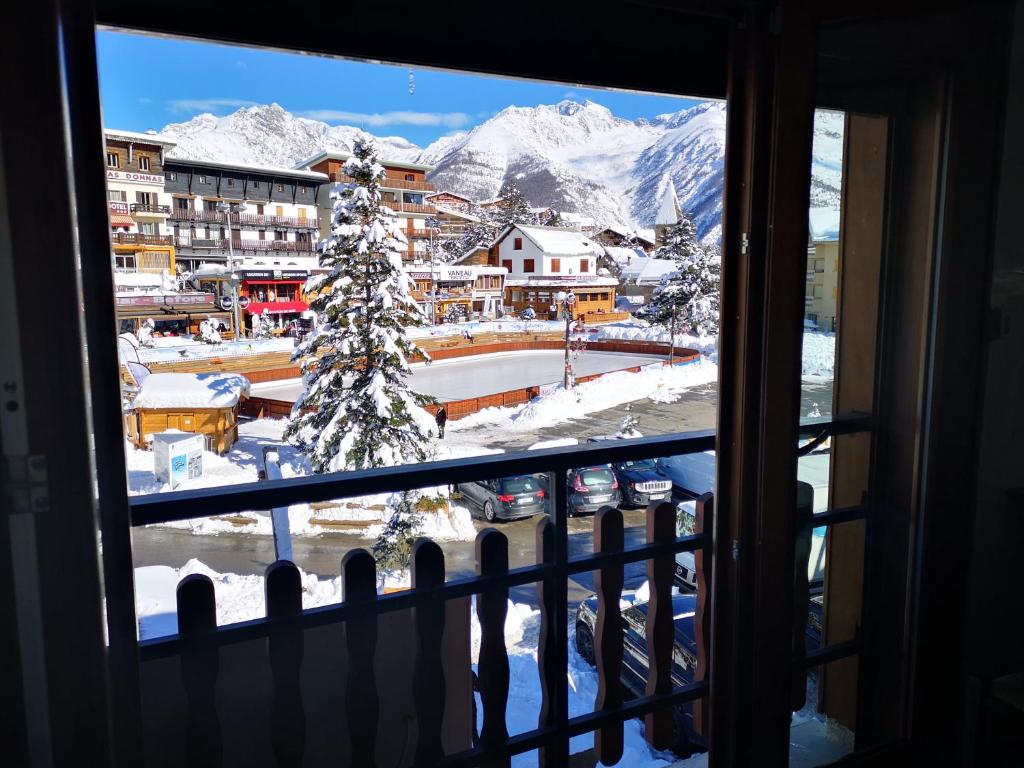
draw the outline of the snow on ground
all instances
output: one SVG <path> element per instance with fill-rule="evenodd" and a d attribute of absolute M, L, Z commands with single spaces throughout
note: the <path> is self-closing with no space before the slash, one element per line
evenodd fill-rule
<path fill-rule="evenodd" d="M 271 352 L 290 351 L 295 347 L 295 339 L 287 337 L 268 339 L 249 339 L 223 342 L 218 344 L 208 344 L 182 336 L 177 337 L 152 337 L 153 348 L 141 347 L 137 350 L 139 361 L 144 364 L 156 362 L 172 362 L 184 359 L 190 360 L 223 357 L 250 356 Z"/>
<path fill-rule="evenodd" d="M 259 470 L 263 465 L 263 451 L 268 447 L 278 452 L 283 478 L 303 476 L 310 473 L 308 459 L 283 439 L 285 419 L 259 419 L 240 424 L 238 440 L 227 455 L 221 456 L 208 451 L 203 453 L 204 477 L 184 481 L 176 490 L 182 490 L 257 482 Z M 298 504 L 289 506 L 289 526 L 292 536 L 317 536 L 338 530 L 365 538 L 377 538 L 386 520 L 388 493 L 345 500 L 333 506 Z M 271 519 L 266 512 L 245 511 L 233 515 L 173 522 L 165 525 L 207 535 L 230 532 L 273 535 Z M 449 513 L 426 514 L 418 534 L 438 540 L 471 541 L 476 535 L 469 510 L 451 502 Z M 170 487 L 157 479 L 153 471 L 154 452 L 141 450 L 126 442 L 129 494 L 137 495 L 168 492 Z M 454 446 L 443 444 L 438 447 L 437 460 L 499 452 L 477 446 Z M 441 494 L 446 494 L 448 489 L 436 489 Z"/>
<path fill-rule="evenodd" d="M 822 381 L 834 378 L 835 338 L 835 333 L 830 333 L 807 331 L 803 336 L 802 374 L 805 379 Z"/>
<path fill-rule="evenodd" d="M 684 365 L 665 366 L 659 363 L 646 367 L 639 372 L 618 371 L 581 384 L 569 390 L 556 386 L 525 404 L 517 406 L 489 408 L 449 423 L 448 432 L 454 439 L 462 432 L 483 426 L 499 428 L 503 431 L 527 431 L 583 417 L 588 413 L 604 410 L 629 402 L 648 398 L 657 402 L 672 402 L 687 388 L 717 382 L 717 366 L 704 358 Z"/>
<path fill-rule="evenodd" d="M 132 407 L 160 409 L 179 408 L 183 409 L 224 408 L 234 407 L 243 395 L 248 396 L 250 392 L 250 382 L 246 377 L 236 374 L 214 373 L 158 373 L 149 375 L 143 379 L 138 393 L 132 402 Z"/>

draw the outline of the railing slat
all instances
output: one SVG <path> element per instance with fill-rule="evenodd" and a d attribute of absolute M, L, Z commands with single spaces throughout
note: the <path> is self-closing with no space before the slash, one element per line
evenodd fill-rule
<path fill-rule="evenodd" d="M 442 660 L 442 639 L 445 623 L 445 603 L 439 600 L 432 600 L 411 609 L 416 642 L 413 677 L 413 695 L 418 726 L 415 759 L 415 766 L 433 766 L 444 757 L 442 738 L 446 688 Z M 412 553 L 412 590 L 429 589 L 443 584 L 445 572 L 444 555 L 439 545 L 427 539 L 419 539 L 414 545 Z"/>
<path fill-rule="evenodd" d="M 377 616 L 371 612 L 349 616 L 345 623 L 346 643 L 348 654 L 345 698 L 351 754 L 348 765 L 372 768 L 376 765 L 376 747 L 379 713 L 379 701 L 374 666 L 377 637 Z M 344 603 L 372 603 L 376 598 L 376 568 L 374 558 L 364 548 L 347 552 L 341 562 L 342 594 Z"/>
<path fill-rule="evenodd" d="M 478 662 L 478 674 L 483 714 L 483 723 L 481 731 L 481 746 L 486 750 L 503 745 L 507 740 L 506 712 L 509 686 L 509 665 L 504 636 L 504 629 L 507 612 L 508 588 L 501 586 L 486 589 L 478 595 L 476 603 L 477 614 L 481 630 L 481 638 Z M 475 546 L 477 576 L 486 576 L 502 574 L 508 571 L 508 541 L 504 535 L 491 527 L 477 534 Z M 486 766 L 508 766 L 508 758 L 490 758 L 481 763 Z"/>
<path fill-rule="evenodd" d="M 555 699 L 559 694 L 559 678 L 565 676 L 565 670 L 560 668 L 559 657 L 555 647 L 558 636 L 557 629 L 551 623 L 559 620 L 555 595 L 556 586 L 554 578 L 549 577 L 537 582 L 537 589 L 540 617 L 538 648 L 538 667 L 542 696 L 537 728 L 556 726 L 557 720 Z M 538 565 L 551 564 L 555 561 L 555 526 L 550 517 L 545 515 L 537 522 L 535 541 L 536 560 Z M 542 747 L 538 755 L 538 765 L 542 768 L 557 765 L 558 756 L 550 750 Z"/>
<path fill-rule="evenodd" d="M 694 623 L 694 634 L 696 649 L 696 668 L 693 678 L 693 682 L 702 682 L 707 680 L 709 664 L 711 613 L 709 602 L 711 579 L 710 525 L 713 518 L 714 499 L 712 493 L 705 493 L 696 500 L 695 534 L 703 536 L 707 542 L 704 547 L 694 552 L 695 568 L 697 583 Z M 709 721 L 708 702 L 702 698 L 693 702 L 692 715 L 694 732 L 708 738 L 707 727 Z"/>
<path fill-rule="evenodd" d="M 176 591 L 176 598 L 179 634 L 183 641 L 181 657 L 182 678 L 188 706 L 187 721 L 187 752 L 189 765 L 201 768 L 217 768 L 223 764 L 223 741 L 216 701 L 216 685 L 219 668 L 219 649 L 208 639 L 216 629 L 216 609 L 214 587 L 210 577 L 199 574 L 193 574 L 180 581 Z"/>
<path fill-rule="evenodd" d="M 270 731 L 275 758 L 279 766 L 302 765 L 306 738 L 306 719 L 300 683 L 300 673 L 304 652 L 304 635 L 298 624 L 281 624 L 267 638 L 268 655 L 273 683 L 273 698 L 271 704 Z M 268 566 L 265 575 L 265 595 L 267 616 L 271 618 L 298 617 L 302 611 L 302 591 L 301 576 L 297 567 L 290 561 L 280 560 Z"/>
<path fill-rule="evenodd" d="M 810 595 L 808 569 L 812 538 L 811 522 L 813 515 L 813 490 L 807 483 L 799 482 L 798 487 L 798 503 L 795 513 L 795 525 L 794 529 L 797 533 L 794 550 L 794 573 L 793 592 L 794 608 L 792 634 L 793 663 L 791 676 L 790 706 L 794 712 L 803 708 L 806 702 L 807 670 L 803 663 L 806 656 L 806 628 L 809 616 Z"/>
<path fill-rule="evenodd" d="M 674 570 L 674 557 L 663 555 L 646 561 L 650 596 L 645 627 L 645 635 L 649 665 L 645 692 L 647 696 L 669 693 L 672 689 L 671 673 L 674 632 L 672 585 Z M 676 538 L 676 511 L 672 502 L 650 502 L 646 511 L 646 538 L 648 543 L 671 541 Z M 656 749 L 667 749 L 673 745 L 674 716 L 673 709 L 669 707 L 649 713 L 645 718 L 645 740 Z"/>
<path fill-rule="evenodd" d="M 594 572 L 598 605 L 594 640 L 596 664 L 599 679 L 595 710 L 606 710 L 618 708 L 623 702 L 621 678 L 623 651 L 623 621 L 619 605 L 624 581 L 624 568 L 622 562 L 610 564 Z M 596 553 L 622 550 L 624 543 L 623 518 L 620 510 L 607 506 L 599 509 L 594 518 L 593 548 Z M 603 765 L 615 765 L 623 756 L 623 724 L 618 722 L 601 727 L 595 734 L 595 754 Z"/>

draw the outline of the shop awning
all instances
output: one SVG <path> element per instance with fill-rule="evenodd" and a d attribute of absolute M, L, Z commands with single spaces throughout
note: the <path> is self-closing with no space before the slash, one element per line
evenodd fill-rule
<path fill-rule="evenodd" d="M 271 314 L 300 313 L 308 310 L 308 306 L 305 302 L 297 301 L 291 301 L 289 302 L 252 302 L 247 306 L 245 311 L 251 315 L 260 315 L 265 308 Z"/>
<path fill-rule="evenodd" d="M 129 227 L 133 226 L 135 222 L 129 214 L 125 213 L 116 213 L 112 211 L 110 213 L 110 223 L 112 227 Z"/>

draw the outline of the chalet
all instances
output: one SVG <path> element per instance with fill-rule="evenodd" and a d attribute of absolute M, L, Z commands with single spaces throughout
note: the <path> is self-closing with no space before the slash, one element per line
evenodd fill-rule
<path fill-rule="evenodd" d="M 805 299 L 805 318 L 823 330 L 835 332 L 837 312 L 839 262 L 839 213 L 838 209 L 815 207 L 809 211 L 809 242 L 807 252 L 807 283 Z"/>
<path fill-rule="evenodd" d="M 409 280 L 413 297 L 434 323 L 455 321 L 462 318 L 500 316 L 504 311 L 504 288 L 508 270 L 501 266 L 426 263 L 415 262 L 404 265 L 403 269 Z"/>
<path fill-rule="evenodd" d="M 505 306 L 518 313 L 530 306 L 540 317 L 555 314 L 555 295 L 560 291 L 571 290 L 577 297 L 573 315 L 591 321 L 600 320 L 602 315 L 614 312 L 617 279 L 599 275 L 597 261 L 603 252 L 601 246 L 579 231 L 556 227 L 510 225 L 501 232 L 490 246 L 490 264 L 507 267 L 509 276 L 505 287 Z"/>
<path fill-rule="evenodd" d="M 428 204 L 455 210 L 469 211 L 473 206 L 473 202 L 471 199 L 450 191 L 442 190 L 423 196 Z"/>
<path fill-rule="evenodd" d="M 427 173 L 433 170 L 432 166 L 407 162 L 379 159 L 385 170 L 385 178 L 381 185 L 383 202 L 392 209 L 400 228 L 408 241 L 408 249 L 403 258 L 410 261 L 425 257 L 429 247 L 428 242 L 432 236 L 426 220 L 437 213 L 436 207 L 427 200 L 427 195 L 437 192 L 434 185 L 426 180 Z M 331 182 L 352 182 L 351 178 L 344 172 L 343 167 L 350 154 L 326 151 L 298 163 L 295 168 L 326 174 Z M 330 230 L 332 215 L 331 184 L 325 184 L 320 190 L 317 199 L 321 222 L 320 227 L 321 235 L 326 237 Z"/>
<path fill-rule="evenodd" d="M 646 252 L 652 251 L 655 246 L 655 239 L 653 233 L 646 230 L 636 230 L 618 226 L 607 226 L 594 233 L 593 238 L 599 242 L 611 246 L 625 246 L 629 247 L 630 241 L 641 248 Z"/>

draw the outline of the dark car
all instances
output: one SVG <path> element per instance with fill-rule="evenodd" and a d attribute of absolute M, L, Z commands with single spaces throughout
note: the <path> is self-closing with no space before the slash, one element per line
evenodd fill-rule
<path fill-rule="evenodd" d="M 648 602 L 639 602 L 622 611 L 624 638 L 621 680 L 626 696 L 637 697 L 644 696 L 649 667 L 645 630 Z M 697 660 L 693 621 L 696 609 L 696 594 L 673 595 L 674 639 L 671 670 L 672 687 L 678 687 L 690 684 L 693 680 Z M 594 640 L 598 599 L 596 594 L 580 603 L 576 613 L 576 648 L 582 658 L 591 665 L 595 665 Z M 672 750 L 684 757 L 706 746 L 702 735 L 692 733 L 692 706 L 687 703 L 675 707 L 675 727 Z M 809 603 L 806 631 L 806 649 L 809 653 L 821 646 L 822 597 L 813 593 Z"/>
<path fill-rule="evenodd" d="M 568 512 L 570 516 L 595 512 L 603 506 L 617 507 L 621 499 L 618 481 L 610 465 L 572 469 L 568 475 Z"/>
<path fill-rule="evenodd" d="M 463 483 L 458 485 L 458 490 L 468 502 L 471 513 L 479 511 L 483 518 L 489 522 L 517 519 L 545 513 L 547 508 L 546 499 L 547 495 L 537 476 L 525 475 L 492 480 Z"/>
<path fill-rule="evenodd" d="M 621 679 L 626 697 L 639 697 L 644 695 L 649 665 L 645 635 L 645 626 L 648 602 L 635 604 L 622 612 L 624 636 L 624 647 Z M 692 683 L 696 667 L 696 648 L 693 629 L 693 618 L 696 606 L 696 595 L 674 595 L 672 602 L 675 630 L 671 672 L 673 688 Z M 592 665 L 595 663 L 594 640 L 598 597 L 593 596 L 580 603 L 576 616 L 576 648 L 583 659 Z M 685 756 L 706 746 L 703 737 L 692 732 L 692 704 L 686 703 L 675 707 L 675 725 L 672 748 L 676 753 Z"/>
<path fill-rule="evenodd" d="M 624 505 L 636 507 L 646 506 L 649 502 L 671 499 L 673 481 L 660 470 L 652 458 L 613 464 L 612 468 L 619 485 Z"/>

